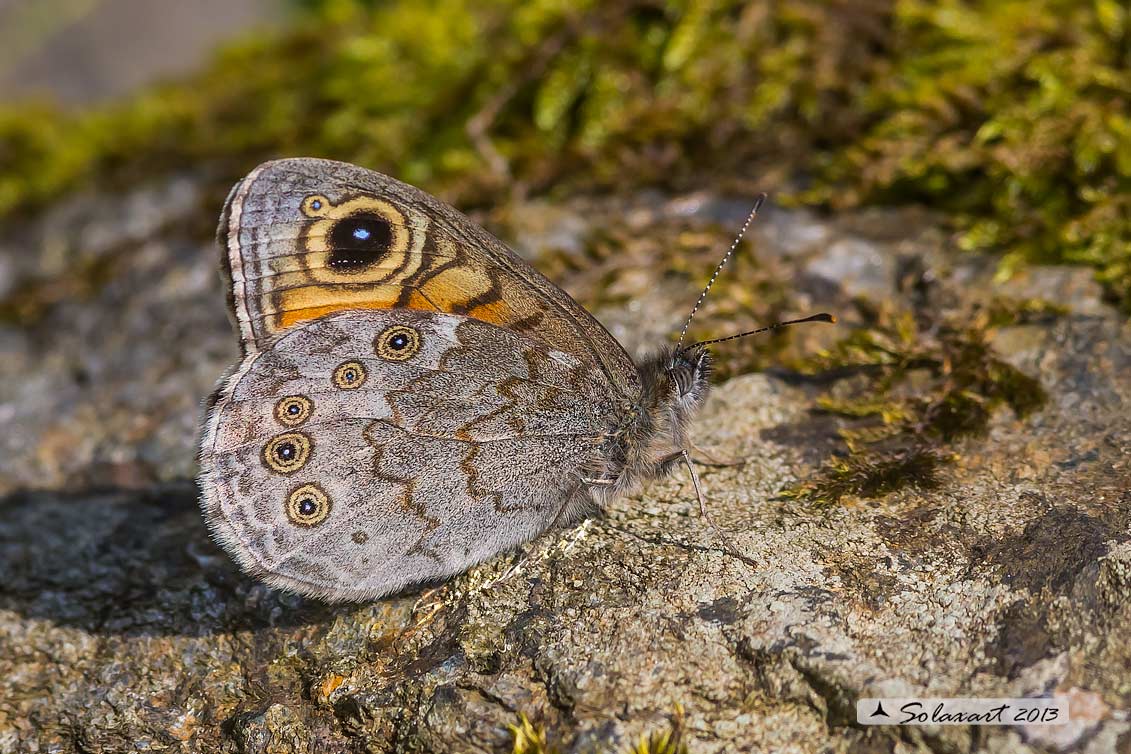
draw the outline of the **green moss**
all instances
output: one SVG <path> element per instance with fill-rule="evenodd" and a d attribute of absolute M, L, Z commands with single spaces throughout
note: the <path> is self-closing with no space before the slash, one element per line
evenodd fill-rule
<path fill-rule="evenodd" d="M 189 82 L 153 89 L 125 103 L 74 117 L 40 107 L 0 110 L 0 210 L 27 206 L 84 181 L 132 181 L 162 170 L 207 164 L 231 180 L 263 157 L 281 153 L 326 154 L 380 167 L 471 203 L 485 202 L 514 182 L 534 189 L 554 181 L 597 181 L 609 186 L 675 182 L 747 170 L 770 139 L 791 144 L 798 165 L 820 155 L 823 201 L 898 200 L 916 168 L 883 150 L 937 161 L 955 143 L 943 140 L 926 149 L 925 101 L 937 109 L 962 89 L 950 76 L 968 76 L 1008 100 L 1001 75 L 1019 76 L 1016 67 L 984 69 L 966 59 L 949 68 L 931 57 L 962 43 L 977 60 L 1002 36 L 1053 33 L 1038 5 L 1029 23 L 1017 12 L 968 4 L 957 21 L 918 5 L 852 2 L 838 10 L 819 2 L 776 7 L 722 2 L 657 6 L 495 2 L 361 3 L 310 1 L 312 15 L 292 31 L 237 45 Z M 914 317 L 902 317 L 853 333 L 823 358 L 828 368 L 854 365 L 878 371 L 880 397 L 825 398 L 824 410 L 876 424 L 845 429 L 845 441 L 858 445 L 915 430 L 947 442 L 982 431 L 995 405 L 1003 402 L 1023 414 L 1041 403 L 1041 391 L 1030 378 L 993 359 L 972 332 L 983 327 L 1055 316 L 1063 310 L 1043 302 L 993 303 L 976 326 L 924 344 Z M 633 295 L 625 271 L 656 263 L 694 289 L 713 265 L 732 228 L 692 232 L 675 221 L 646 235 L 612 229 L 590 239 L 587 258 L 550 257 L 544 266 L 589 305 L 614 305 Z M 779 318 L 789 295 L 748 249 L 738 255 L 691 335 L 707 339 Z M 716 358 L 720 379 L 789 357 L 787 333 L 728 344 Z M 928 186 L 941 174 L 947 193 L 908 189 L 910 198 L 959 202 L 967 215 L 1005 210 L 959 190 L 965 181 L 984 181 L 974 161 L 964 175 L 933 168 L 920 174 Z M 80 291 L 100 274 L 78 268 L 70 285 L 53 281 L 6 301 L 0 317 L 26 320 L 62 289 Z M 950 387 L 927 400 L 887 395 L 914 368 L 927 368 Z M 1108 54 L 1086 24 L 1045 50 L 1086 43 L 1093 56 Z M 998 111 L 976 96 L 979 107 L 960 108 L 949 127 L 963 128 Z M 918 129 L 896 130 L 893 120 L 916 113 Z M 985 17 L 988 27 L 967 35 L 970 19 Z M 889 75 L 903 65 L 916 77 Z M 1097 158 L 1092 166 L 1102 174 L 1109 163 Z"/>
<path fill-rule="evenodd" d="M 983 313 L 983 321 L 987 327 L 999 327 L 1011 325 L 1050 321 L 1069 314 L 1070 309 L 1066 306 L 1042 299 L 1009 300 L 1002 298 L 989 301 Z"/>
<path fill-rule="evenodd" d="M 969 248 L 1003 251 L 1006 270 L 1024 262 L 1081 262 L 1095 266 L 1111 292 L 1131 307 L 1131 96 L 1131 18 L 1126 4 L 1115 0 L 942 0 L 907 0 L 897 5 L 893 35 L 898 52 L 893 58 L 892 75 L 872 80 L 860 102 L 869 112 L 867 127 L 824 163 L 824 182 L 809 197 L 836 203 L 918 201 L 950 212 L 962 232 L 960 243 Z"/>
<path fill-rule="evenodd" d="M 44 106 L 0 107 L 0 215 L 43 202 L 76 185 L 135 180 L 160 171 L 208 165 L 220 179 L 235 179 L 261 158 L 283 154 L 325 155 L 383 169 L 467 205 L 492 202 L 502 194 L 572 187 L 728 187 L 752 193 L 751 175 L 770 185 L 792 175 L 809 183 L 795 199 L 833 205 L 919 201 L 950 213 L 966 247 L 1000 251 L 1007 269 L 1030 260 L 1091 264 L 1114 297 L 1131 302 L 1131 23 L 1125 3 L 1113 0 L 847 0 L 841 3 L 689 0 L 563 3 L 559 0 L 447 0 L 371 2 L 360 0 L 302 0 L 307 11 L 288 31 L 262 35 L 227 50 L 205 71 L 183 83 L 151 89 L 124 103 L 72 116 Z"/>
<path fill-rule="evenodd" d="M 825 505 L 834 504 L 846 496 L 876 498 L 907 486 L 928 488 L 937 484 L 939 469 L 956 457 L 953 446 L 963 438 L 984 435 L 997 408 L 1008 407 L 1017 418 L 1023 418 L 1042 407 L 1048 397 L 1038 381 L 998 358 L 986 341 L 995 326 L 1025 322 L 1035 310 L 1049 317 L 1056 307 L 998 300 L 979 313 L 956 315 L 936 321 L 904 313 L 876 313 L 868 326 L 851 333 L 829 349 L 795 365 L 803 372 L 814 375 L 836 375 L 843 378 L 832 394 L 819 397 L 816 410 L 842 418 L 839 434 L 845 446 L 811 478 L 783 492 L 783 496 Z"/>
<path fill-rule="evenodd" d="M 823 466 L 818 476 L 786 491 L 784 497 L 801 499 L 818 506 L 829 506 L 840 502 L 844 497 L 875 498 L 906 487 L 929 489 L 938 486 L 938 471 L 949 459 L 937 450 L 921 447 L 908 447 L 889 453 L 861 453 L 835 459 Z"/>

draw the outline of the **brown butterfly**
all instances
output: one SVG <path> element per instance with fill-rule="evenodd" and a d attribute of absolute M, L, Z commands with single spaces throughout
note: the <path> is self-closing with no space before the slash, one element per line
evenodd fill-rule
<path fill-rule="evenodd" d="M 265 163 L 234 187 L 223 210 L 218 232 L 231 309 L 244 354 L 210 398 L 200 444 L 202 512 L 213 534 L 245 570 L 274 586 L 329 600 L 365 600 L 452 575 L 557 526 L 570 525 L 609 501 L 686 463 L 699 487 L 686 450 L 688 424 L 709 391 L 710 341 L 688 345 L 665 345 L 637 364 L 603 326 L 575 301 L 466 216 L 424 192 L 376 172 L 343 163 L 301 158 Z M 827 314 L 798 321 L 833 320 Z"/>

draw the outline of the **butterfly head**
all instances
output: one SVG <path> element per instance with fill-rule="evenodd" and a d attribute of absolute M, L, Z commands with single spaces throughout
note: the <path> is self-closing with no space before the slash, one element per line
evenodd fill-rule
<path fill-rule="evenodd" d="M 663 456 L 683 447 L 686 429 L 695 412 L 705 399 L 710 388 L 711 357 L 707 349 L 699 346 L 680 348 L 668 346 L 641 362 L 639 370 L 644 389 L 641 401 L 641 410 L 649 417 L 647 435 L 664 438 L 656 452 Z"/>

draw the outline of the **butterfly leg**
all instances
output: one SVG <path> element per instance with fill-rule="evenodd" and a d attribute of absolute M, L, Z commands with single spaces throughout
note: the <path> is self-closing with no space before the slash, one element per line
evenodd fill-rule
<path fill-rule="evenodd" d="M 657 477 L 665 477 L 671 473 L 677 465 L 683 462 L 683 458 L 687 451 L 677 451 L 660 459 L 656 474 Z"/>
<path fill-rule="evenodd" d="M 685 465 L 690 475 L 697 499 L 701 516 L 708 524 L 723 543 L 726 550 L 735 551 L 729 539 L 717 525 L 708 513 L 698 474 L 695 469 L 691 458 L 686 449 L 671 454 L 660 461 L 660 470 L 665 473 L 677 464 L 681 462 Z"/>

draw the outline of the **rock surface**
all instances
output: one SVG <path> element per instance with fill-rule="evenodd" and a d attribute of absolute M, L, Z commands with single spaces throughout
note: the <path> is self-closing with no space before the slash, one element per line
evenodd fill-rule
<path fill-rule="evenodd" d="M 5 235 L 0 289 L 5 291 L 0 368 L 0 511 L 0 752 L 233 751 L 245 752 L 508 751 L 519 712 L 541 725 L 563 751 L 623 750 L 682 707 L 691 752 L 1127 751 L 1131 739 L 1131 324 L 1102 302 L 1097 288 L 1078 269 L 1032 269 L 1017 283 L 995 283 L 992 264 L 956 253 L 927 213 L 883 211 L 826 219 L 802 211 L 770 210 L 753 231 L 756 268 L 790 291 L 789 310 L 846 309 L 852 299 L 913 306 L 897 279 L 910 258 L 957 303 L 1000 295 L 1053 299 L 1065 312 L 992 332 L 999 357 L 1040 381 L 1050 400 L 1025 421 L 996 411 L 985 436 L 959 440 L 935 490 L 908 486 L 881 498 L 816 507 L 780 494 L 811 475 L 836 441 L 836 422 L 813 411 L 825 385 L 781 368 L 721 383 L 697 425 L 697 443 L 745 464 L 702 468 L 711 515 L 729 542 L 703 523 L 687 476 L 678 474 L 571 531 L 557 532 L 441 586 L 368 605 L 330 607 L 274 592 L 241 575 L 208 538 L 196 506 L 193 449 L 200 400 L 238 352 L 224 310 L 214 251 L 201 221 L 223 197 L 199 178 L 187 177 L 118 197 L 77 197 Z M 537 261 L 584 255 L 594 233 L 621 232 L 643 245 L 630 255 L 551 268 L 635 351 L 676 329 L 698 284 L 647 263 L 649 250 L 673 241 L 716 244 L 745 214 L 744 202 L 708 197 L 642 197 L 621 203 L 579 199 L 556 206 L 518 205 L 490 219 Z M 1056 728 L 985 727 L 865 728 L 854 723 L 858 696 L 1036 696 L 1069 693 L 1077 722 Z M 845 334 L 830 327 L 798 332 L 790 348 L 810 351 Z M 734 285 L 712 302 L 723 311 L 744 292 Z"/>

